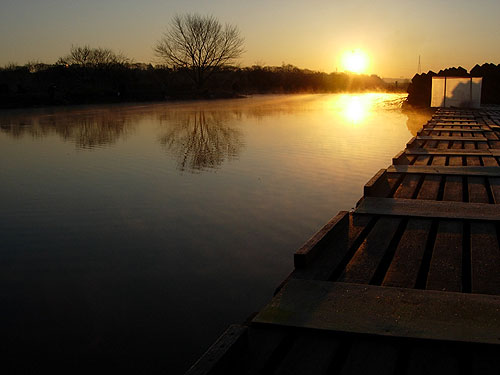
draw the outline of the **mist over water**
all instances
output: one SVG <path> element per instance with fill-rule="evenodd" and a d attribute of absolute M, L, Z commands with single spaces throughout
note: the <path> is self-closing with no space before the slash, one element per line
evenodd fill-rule
<path fill-rule="evenodd" d="M 333 94 L 321 95 L 260 96 L 235 100 L 0 111 L 0 236 L 3 242 L 0 257 L 0 294 L 3 305 L 0 322 L 3 362 L 11 368 L 33 372 L 43 369 L 75 372 L 98 368 L 120 371 L 181 373 L 198 358 L 229 324 L 242 322 L 271 298 L 274 288 L 292 271 L 293 252 L 339 210 L 350 210 L 361 196 L 363 186 L 379 169 L 387 166 L 429 115 L 402 114 L 400 107 L 404 94 Z"/>

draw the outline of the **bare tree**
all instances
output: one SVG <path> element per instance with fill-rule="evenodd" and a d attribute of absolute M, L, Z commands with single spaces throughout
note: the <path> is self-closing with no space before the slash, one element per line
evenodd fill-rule
<path fill-rule="evenodd" d="M 92 48 L 87 45 L 82 46 L 72 46 L 69 54 L 60 58 L 57 62 L 58 64 L 69 65 L 78 65 L 88 67 L 110 66 L 115 65 L 123 65 L 131 61 L 120 53 L 116 53 L 110 49 L 98 47 L 99 48 Z"/>
<path fill-rule="evenodd" d="M 172 20 L 168 29 L 157 43 L 154 49 L 158 57 L 162 58 L 168 65 L 174 68 L 183 68 L 187 70 L 198 88 L 202 88 L 205 83 L 212 74 L 222 67 L 232 63 L 243 54 L 243 40 L 237 27 L 229 24 L 222 25 L 214 16 L 202 16 L 195 14 L 188 14 L 180 16 L 175 16 Z"/>

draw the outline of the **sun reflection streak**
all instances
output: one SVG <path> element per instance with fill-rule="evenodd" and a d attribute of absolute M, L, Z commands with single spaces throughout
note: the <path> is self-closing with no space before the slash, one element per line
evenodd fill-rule
<path fill-rule="evenodd" d="M 341 108 L 341 112 L 344 118 L 348 123 L 355 124 L 359 124 L 365 120 L 369 112 L 372 102 L 366 95 L 344 95 L 339 102 Z"/>

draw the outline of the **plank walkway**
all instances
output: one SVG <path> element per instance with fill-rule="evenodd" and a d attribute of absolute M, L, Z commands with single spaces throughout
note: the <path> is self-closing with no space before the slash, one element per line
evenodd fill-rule
<path fill-rule="evenodd" d="M 270 303 L 245 324 L 231 326 L 187 373 L 194 374 L 500 374 L 500 108 L 483 108 L 478 110 L 438 109 L 433 117 L 393 160 L 393 165 L 378 172 L 365 186 L 364 195 L 353 212 L 340 212 L 294 254 L 295 269 L 283 283 Z"/>

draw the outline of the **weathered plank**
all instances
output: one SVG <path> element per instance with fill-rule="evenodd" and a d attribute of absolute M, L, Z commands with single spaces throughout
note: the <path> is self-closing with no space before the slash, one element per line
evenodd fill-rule
<path fill-rule="evenodd" d="M 495 158 L 491 156 L 482 156 L 481 159 L 483 163 L 484 166 L 487 167 L 495 166 L 496 167 L 499 165 Z"/>
<path fill-rule="evenodd" d="M 488 179 L 490 187 L 490 188 L 495 204 L 500 204 L 500 178 L 490 178 Z"/>
<path fill-rule="evenodd" d="M 492 223 L 476 223 L 472 222 L 470 230 L 471 273 L 471 289 L 473 293 L 490 294 L 500 295 L 500 250 L 495 225 Z"/>
<path fill-rule="evenodd" d="M 423 166 L 428 165 L 431 159 L 431 156 L 429 155 L 421 155 L 423 156 L 418 156 L 415 160 L 413 165 L 416 166 Z"/>
<path fill-rule="evenodd" d="M 500 167 L 469 166 L 445 166 L 431 165 L 429 166 L 425 165 L 421 166 L 411 165 L 393 165 L 387 168 L 387 173 L 400 173 L 423 174 L 449 175 L 470 176 L 499 177 L 500 177 Z"/>
<path fill-rule="evenodd" d="M 456 201 L 460 202 L 463 201 L 463 178 L 460 176 L 445 176 L 445 182 L 444 189 L 443 200 L 448 201 Z M 456 165 L 462 165 L 462 157 L 458 157 L 450 156 L 449 158 L 449 162 L 451 166 Z"/>
<path fill-rule="evenodd" d="M 412 198 L 416 194 L 416 190 L 419 184 L 421 176 L 414 174 L 407 174 L 401 183 L 398 187 L 394 194 L 394 198 Z"/>
<path fill-rule="evenodd" d="M 431 136 L 416 136 L 415 139 L 418 140 L 428 140 L 449 141 L 481 141 L 485 142 L 489 139 L 482 137 L 477 137 L 455 136 L 437 136 L 433 135 Z"/>
<path fill-rule="evenodd" d="M 331 282 L 292 279 L 272 301 L 253 319 L 253 323 L 297 327 L 342 332 L 437 340 L 500 344 L 500 297 L 496 296 L 387 287 Z"/>
<path fill-rule="evenodd" d="M 386 217 L 378 220 L 377 222 L 366 238 L 359 247 L 352 258 L 343 271 L 338 280 L 340 281 L 356 283 L 369 283 L 374 276 L 380 263 L 386 252 L 401 222 L 400 218 L 390 218 Z"/>
<path fill-rule="evenodd" d="M 423 130 L 439 131 L 456 132 L 463 132 L 465 129 L 448 128 L 442 127 L 424 126 Z M 487 129 L 466 129 L 467 132 L 483 132 L 488 131 Z"/>
<path fill-rule="evenodd" d="M 417 199 L 432 200 L 436 200 L 438 196 L 441 183 L 442 177 L 441 175 L 426 175 L 417 196 Z"/>
<path fill-rule="evenodd" d="M 442 218 L 472 220 L 485 220 L 500 221 L 500 205 L 477 203 L 472 203 L 448 201 L 437 201 L 425 200 L 365 197 L 353 213 L 358 214 L 382 215 L 397 216 L 409 216 L 433 218 Z"/>
<path fill-rule="evenodd" d="M 445 156 L 438 155 L 434 155 L 433 157 L 432 155 L 432 160 L 431 165 L 436 165 L 445 166 L 446 164 L 447 157 Z"/>
<path fill-rule="evenodd" d="M 395 187 L 401 176 L 396 174 L 387 175 L 385 169 L 381 169 L 364 187 L 364 195 L 368 196 L 389 197 L 391 193 Z"/>
<path fill-rule="evenodd" d="M 218 371 L 224 372 L 223 366 L 233 367 L 235 361 L 231 361 L 230 357 L 234 351 L 238 351 L 240 346 L 244 345 L 244 341 L 246 340 L 248 327 L 240 325 L 231 325 L 218 339 L 205 353 L 186 373 L 186 375 L 207 374 L 217 368 Z"/>
<path fill-rule="evenodd" d="M 463 245 L 462 241 L 463 231 L 463 223 L 459 221 L 443 220 L 439 222 L 431 260 L 429 270 L 427 277 L 426 289 L 458 292 L 462 291 L 462 253 Z"/>
<path fill-rule="evenodd" d="M 333 241 L 339 241 L 339 236 L 343 236 L 346 240 L 348 235 L 349 213 L 346 211 L 341 211 L 308 240 L 294 255 L 294 264 L 296 268 L 301 268 L 305 267 L 309 264 L 319 251 Z"/>
<path fill-rule="evenodd" d="M 347 239 L 342 236 L 337 236 L 334 241 L 327 246 L 323 247 L 312 260 L 313 261 L 304 268 L 296 268 L 290 277 L 297 278 L 301 278 L 323 280 L 328 280 L 335 271 L 350 257 L 349 252 L 353 244 L 360 242 L 365 233 L 370 226 L 370 223 L 374 220 L 372 216 L 366 215 L 355 215 L 349 214 L 349 220 L 348 237 Z"/>
<path fill-rule="evenodd" d="M 445 155 L 468 156 L 500 156 L 500 150 L 496 149 L 450 149 L 446 148 L 440 149 L 438 144 L 438 149 L 411 148 L 407 148 L 404 152 L 407 156 L 412 155 Z M 402 155 L 397 155 L 400 157 Z"/>
<path fill-rule="evenodd" d="M 489 200 L 488 193 L 486 187 L 486 179 L 483 177 L 469 177 L 467 187 L 468 185 L 468 196 L 470 202 L 479 203 L 490 203 Z"/>
<path fill-rule="evenodd" d="M 408 155 L 405 151 L 401 151 L 393 158 L 392 163 L 395 165 L 406 165 L 411 164 L 415 157 L 413 156 Z"/>
<path fill-rule="evenodd" d="M 412 288 L 416 285 L 419 272 L 426 248 L 426 244 L 432 223 L 431 219 L 410 219 L 400 240 L 389 268 L 384 278 L 382 285 L 387 286 Z"/>

